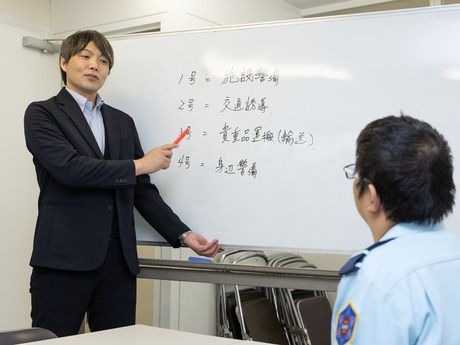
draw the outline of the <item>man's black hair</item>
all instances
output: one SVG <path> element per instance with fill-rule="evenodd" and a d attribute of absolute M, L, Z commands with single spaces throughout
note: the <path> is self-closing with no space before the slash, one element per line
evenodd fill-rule
<path fill-rule="evenodd" d="M 454 205 L 455 189 L 453 178 L 453 168 L 451 151 L 447 142 L 439 132 L 426 122 L 415 119 L 409 116 L 390 116 L 370 122 L 361 132 L 357 140 L 356 157 L 356 170 L 359 176 L 359 198 L 364 192 L 368 183 L 372 183 L 375 187 L 389 219 L 397 223 L 406 222 L 414 222 L 422 224 L 431 224 L 438 223 L 451 212 Z"/>

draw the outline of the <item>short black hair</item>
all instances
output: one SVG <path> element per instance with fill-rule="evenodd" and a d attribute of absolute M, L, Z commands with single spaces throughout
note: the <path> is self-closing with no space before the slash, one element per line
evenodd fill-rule
<path fill-rule="evenodd" d="M 110 44 L 104 35 L 94 30 L 85 30 L 76 32 L 68 37 L 62 42 L 60 55 L 60 59 L 63 58 L 65 62 L 69 61 L 71 57 L 77 54 L 81 51 L 92 41 L 101 52 L 104 57 L 108 60 L 109 66 L 109 72 L 113 66 L 114 62 L 114 55 L 113 50 Z M 66 72 L 60 67 L 62 80 L 66 85 Z"/>
<path fill-rule="evenodd" d="M 451 212 L 455 202 L 455 185 L 453 179 L 453 167 L 451 150 L 448 143 L 440 133 L 426 122 L 402 114 L 398 116 L 389 116 L 371 122 L 362 130 L 357 139 L 356 158 L 356 171 L 360 177 L 359 182 L 359 197 L 361 197 L 368 183 L 372 183 L 375 187 L 389 219 L 397 223 L 406 222 L 415 222 L 421 224 L 434 224 L 439 222 Z"/>

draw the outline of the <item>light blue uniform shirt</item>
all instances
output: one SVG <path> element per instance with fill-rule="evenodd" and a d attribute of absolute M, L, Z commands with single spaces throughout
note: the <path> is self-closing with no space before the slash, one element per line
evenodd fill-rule
<path fill-rule="evenodd" d="M 460 326 L 459 322 L 460 304 L 460 240 L 450 232 L 443 230 L 441 226 L 429 227 L 406 223 L 396 225 L 387 232 L 380 241 L 395 238 L 369 252 L 362 262 L 359 270 L 345 275 L 339 284 L 332 322 L 332 344 L 347 345 L 460 345 Z"/>
<path fill-rule="evenodd" d="M 83 96 L 67 88 L 65 89 L 71 94 L 78 104 L 84 115 L 90 127 L 99 147 L 101 151 L 102 155 L 104 155 L 105 149 L 105 131 L 103 119 L 101 111 L 101 107 L 104 102 L 100 95 L 97 95 L 96 104 L 93 108 L 93 103 Z"/>

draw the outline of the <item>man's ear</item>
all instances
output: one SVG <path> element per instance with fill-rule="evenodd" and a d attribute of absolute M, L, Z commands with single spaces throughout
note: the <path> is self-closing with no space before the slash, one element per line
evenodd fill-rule
<path fill-rule="evenodd" d="M 67 63 L 63 57 L 61 55 L 60 60 L 60 66 L 62 69 L 63 70 L 67 73 Z"/>
<path fill-rule="evenodd" d="M 375 186 L 371 183 L 369 183 L 367 187 L 368 189 L 368 202 L 366 206 L 367 210 L 371 213 L 376 213 L 382 210 L 382 205 L 380 197 L 377 192 Z"/>

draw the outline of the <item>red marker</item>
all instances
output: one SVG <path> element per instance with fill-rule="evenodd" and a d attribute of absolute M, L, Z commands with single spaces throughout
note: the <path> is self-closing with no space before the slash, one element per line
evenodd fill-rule
<path fill-rule="evenodd" d="M 187 127 L 173 142 L 173 144 L 179 144 L 179 143 L 189 132 L 189 127 Z"/>

